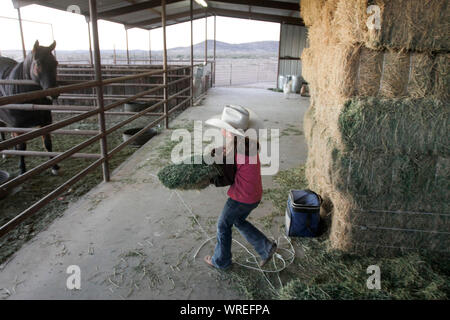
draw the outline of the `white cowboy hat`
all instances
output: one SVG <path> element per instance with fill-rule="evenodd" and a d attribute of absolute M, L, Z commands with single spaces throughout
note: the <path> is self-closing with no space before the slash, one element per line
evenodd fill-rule
<path fill-rule="evenodd" d="M 264 127 L 263 123 L 256 114 L 256 113 L 249 109 L 238 105 L 228 105 L 224 107 L 221 115 L 217 115 L 205 121 L 206 124 L 217 128 L 224 129 L 236 135 L 241 136 L 246 136 L 250 129 L 254 129 L 258 137 L 258 130 Z"/>

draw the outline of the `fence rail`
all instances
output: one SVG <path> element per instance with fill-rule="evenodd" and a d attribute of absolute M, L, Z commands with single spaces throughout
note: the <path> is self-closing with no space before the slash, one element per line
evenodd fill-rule
<path fill-rule="evenodd" d="M 278 65 L 276 60 L 267 60 L 261 61 L 250 59 L 225 59 L 216 61 L 215 78 L 215 86 L 232 86 L 263 82 L 276 82 Z"/>

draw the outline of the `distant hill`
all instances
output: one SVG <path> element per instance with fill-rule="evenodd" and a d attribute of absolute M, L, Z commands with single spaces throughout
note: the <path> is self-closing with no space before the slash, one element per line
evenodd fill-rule
<path fill-rule="evenodd" d="M 261 56 L 259 55 L 268 56 L 272 55 L 276 56 L 278 53 L 278 41 L 263 41 L 247 43 L 236 44 L 232 44 L 224 42 L 216 41 L 216 54 L 221 56 L 244 55 L 252 55 Z M 190 55 L 190 46 L 186 47 L 180 47 L 169 49 L 168 52 L 169 55 Z M 205 41 L 194 45 L 194 56 L 204 56 Z M 207 45 L 208 51 L 208 55 L 214 54 L 213 53 L 214 40 L 208 40 Z M 156 52 L 159 53 L 160 51 Z"/>
<path fill-rule="evenodd" d="M 216 41 L 216 56 L 219 58 L 245 58 L 276 57 L 278 54 L 278 41 L 262 41 L 237 44 L 232 44 L 220 41 Z M 88 59 L 89 55 L 89 50 L 56 50 L 58 60 Z M 179 47 L 168 49 L 168 58 L 190 58 L 190 46 L 185 47 Z M 194 55 L 196 59 L 204 58 L 204 50 L 205 42 L 194 44 Z M 22 59 L 22 50 L 2 50 L 0 54 L 20 60 Z M 130 50 L 130 57 L 147 57 L 149 52 L 145 50 Z M 213 56 L 213 52 L 214 40 L 207 40 L 208 56 Z M 102 50 L 102 56 L 110 58 L 113 54 L 113 50 Z M 152 58 L 162 57 L 162 50 L 152 51 Z M 127 55 L 125 50 L 116 50 L 116 55 L 122 58 Z"/>

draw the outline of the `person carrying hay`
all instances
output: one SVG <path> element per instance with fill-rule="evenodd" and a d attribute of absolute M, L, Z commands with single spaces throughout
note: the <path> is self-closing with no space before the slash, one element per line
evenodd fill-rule
<path fill-rule="evenodd" d="M 261 122 L 253 111 L 240 106 L 230 105 L 224 107 L 221 117 L 215 117 L 207 120 L 206 124 L 220 129 L 225 139 L 225 146 L 213 150 L 212 155 L 224 158 L 224 174 L 210 180 L 217 187 L 231 185 L 227 193 L 229 197 L 225 204 L 217 224 L 217 242 L 213 256 L 205 255 L 204 260 L 209 266 L 221 269 L 227 269 L 232 263 L 231 245 L 232 241 L 232 230 L 233 224 L 261 257 L 260 266 L 264 265 L 271 259 L 277 248 L 276 242 L 270 240 L 258 229 L 246 220 L 252 210 L 258 206 L 262 197 L 262 184 L 260 162 L 258 154 L 259 146 L 257 135 L 258 128 L 262 127 Z M 254 137 L 249 137 L 252 132 Z"/>

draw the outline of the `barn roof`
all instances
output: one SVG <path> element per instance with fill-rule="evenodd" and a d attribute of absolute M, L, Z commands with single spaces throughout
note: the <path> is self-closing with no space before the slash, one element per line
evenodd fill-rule
<path fill-rule="evenodd" d="M 211 1 L 207 0 L 208 8 L 203 8 L 194 1 L 193 14 L 194 19 L 205 18 L 205 13 L 209 16 L 213 15 L 281 23 L 297 25 L 304 25 L 303 21 L 300 17 L 299 0 L 217 0 Z M 136 27 L 148 30 L 161 27 L 161 0 L 97 0 L 98 16 L 101 19 L 123 24 L 128 28 L 132 28 Z M 12 0 L 15 5 L 25 6 L 32 4 L 36 4 L 66 11 L 71 6 L 76 5 L 81 9 L 81 13 L 87 17 L 89 16 L 89 0 Z M 172 25 L 190 20 L 190 0 L 166 0 L 166 25 Z"/>

